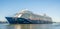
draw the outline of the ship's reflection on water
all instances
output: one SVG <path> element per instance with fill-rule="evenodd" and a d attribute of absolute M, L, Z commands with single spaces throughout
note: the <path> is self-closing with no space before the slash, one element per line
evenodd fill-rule
<path fill-rule="evenodd" d="M 8 25 L 7 24 L 6 29 L 49 29 L 50 26 L 50 28 L 51 29 L 50 25 L 51 26 L 52 25 L 44 24 L 11 24 L 13 25 Z"/>

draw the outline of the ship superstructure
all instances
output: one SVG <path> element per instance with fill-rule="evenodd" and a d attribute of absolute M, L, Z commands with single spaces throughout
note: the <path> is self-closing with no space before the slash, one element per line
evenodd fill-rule
<path fill-rule="evenodd" d="M 14 24 L 37 24 L 48 23 L 52 23 L 52 18 L 48 16 L 47 17 L 45 13 L 42 17 L 42 15 L 38 15 L 33 13 L 30 11 L 26 10 L 22 10 L 21 12 L 16 13 L 16 15 L 12 17 L 6 17 L 6 19 L 7 19 L 9 23 Z"/>

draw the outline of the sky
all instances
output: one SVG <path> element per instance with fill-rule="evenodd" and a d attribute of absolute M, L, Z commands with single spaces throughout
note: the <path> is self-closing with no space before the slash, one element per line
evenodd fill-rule
<path fill-rule="evenodd" d="M 46 15 L 51 17 L 54 23 L 55 22 L 60 22 L 60 0 L 0 0 L 0 21 L 7 21 L 5 17 L 8 16 L 12 16 L 16 13 L 19 12 L 24 9 L 29 9 L 27 10 L 31 11 L 36 14 L 44 14 L 45 12 Z"/>

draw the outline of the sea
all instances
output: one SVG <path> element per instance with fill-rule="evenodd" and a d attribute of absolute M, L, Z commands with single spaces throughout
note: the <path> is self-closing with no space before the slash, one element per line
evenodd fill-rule
<path fill-rule="evenodd" d="M 50 24 L 9 24 L 5 23 L 7 24 L 0 24 L 0 29 L 60 29 L 60 23 L 56 23 Z"/>

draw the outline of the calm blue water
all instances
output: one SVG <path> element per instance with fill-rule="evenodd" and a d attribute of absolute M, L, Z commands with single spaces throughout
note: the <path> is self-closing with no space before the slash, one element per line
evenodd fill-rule
<path fill-rule="evenodd" d="M 0 24 L 0 29 L 60 29 L 60 24 Z"/>

